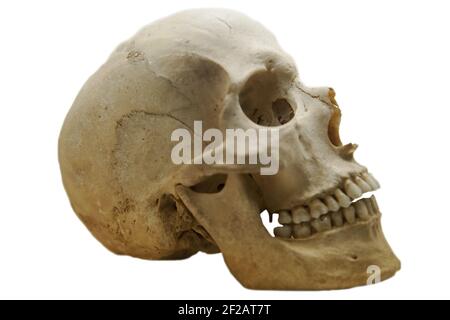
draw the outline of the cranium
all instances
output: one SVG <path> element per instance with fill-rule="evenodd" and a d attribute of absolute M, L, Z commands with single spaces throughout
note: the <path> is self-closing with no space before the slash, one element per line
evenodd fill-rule
<path fill-rule="evenodd" d="M 105 63 L 84 85 L 66 119 L 59 139 L 59 157 L 64 184 L 75 212 L 98 240 L 113 252 L 148 259 L 182 259 L 201 251 L 209 253 L 221 252 L 230 271 L 245 287 L 259 289 L 326 289 L 345 288 L 366 284 L 368 267 L 377 266 L 382 280 L 391 277 L 400 267 L 400 263 L 391 250 L 381 230 L 379 210 L 375 198 L 360 198 L 363 194 L 378 189 L 378 182 L 352 157 L 357 145 L 341 143 L 339 136 L 340 111 L 331 88 L 308 88 L 300 82 L 294 61 L 281 49 L 273 35 L 258 23 L 239 13 L 219 9 L 185 11 L 153 23 L 119 46 Z M 195 120 L 202 121 L 204 128 L 235 128 L 260 130 L 268 127 L 277 129 L 280 137 L 278 174 L 261 176 L 258 165 L 228 164 L 175 165 L 169 156 L 175 143 L 170 140 L 171 132 L 180 127 L 191 130 Z M 276 228 L 274 238 L 264 227 L 260 215 L 264 210 L 279 214 L 279 222 L 284 226 Z"/>

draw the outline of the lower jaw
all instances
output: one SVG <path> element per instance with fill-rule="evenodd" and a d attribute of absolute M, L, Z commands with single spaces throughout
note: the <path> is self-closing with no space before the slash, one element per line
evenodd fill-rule
<path fill-rule="evenodd" d="M 319 234 L 313 239 L 304 241 L 292 241 L 285 244 L 292 250 L 299 253 L 306 262 L 307 268 L 316 274 L 318 287 L 326 289 L 346 288 L 356 286 L 369 284 L 390 278 L 400 269 L 400 262 L 395 255 L 386 240 L 382 231 L 380 220 L 380 216 L 376 216 L 367 221 L 347 226 L 339 230 L 333 231 L 327 233 Z M 371 277 L 373 270 L 379 271 L 379 279 Z"/>
<path fill-rule="evenodd" d="M 244 286 L 253 289 L 282 290 L 319 290 L 342 289 L 370 284 L 385 280 L 393 276 L 400 268 L 400 262 L 392 251 L 382 232 L 379 214 L 368 220 L 327 232 L 317 234 L 313 237 L 301 240 L 288 240 L 276 238 L 271 239 L 277 243 L 279 252 L 283 252 L 283 260 L 271 264 L 274 269 L 263 277 L 254 277 L 252 282 L 244 281 Z"/>
<path fill-rule="evenodd" d="M 377 266 L 380 272 L 380 280 L 384 280 L 392 276 L 401 266 L 385 239 L 380 224 L 380 215 L 374 215 L 368 220 L 314 235 L 302 240 L 285 240 L 271 236 L 264 226 L 260 217 L 261 207 L 259 195 L 253 191 L 253 182 L 248 177 L 236 174 L 228 177 L 227 183 L 221 194 L 199 194 L 181 185 L 177 187 L 177 192 L 185 205 L 196 219 L 205 229 L 220 249 L 227 265 L 232 273 L 243 286 L 253 289 L 282 290 L 319 290 L 348 288 L 367 284 L 369 277 L 368 270 L 369 266 Z M 236 199 L 231 202 L 226 199 Z M 225 215 L 225 211 L 232 215 Z"/>

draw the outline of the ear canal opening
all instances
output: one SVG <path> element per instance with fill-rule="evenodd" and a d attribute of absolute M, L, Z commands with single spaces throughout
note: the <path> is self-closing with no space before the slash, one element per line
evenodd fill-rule
<path fill-rule="evenodd" d="M 160 212 L 165 213 L 163 214 L 168 214 L 172 213 L 177 212 L 177 207 L 175 198 L 170 194 L 163 194 L 161 198 L 159 199 L 158 200 L 157 204 Z"/>
<path fill-rule="evenodd" d="M 340 109 L 336 106 L 334 107 L 333 108 L 333 112 L 328 125 L 328 136 L 330 141 L 333 145 L 337 147 L 342 146 L 342 143 L 340 137 L 339 130 L 341 117 L 341 113 Z"/>
<path fill-rule="evenodd" d="M 192 190 L 198 193 L 218 193 L 222 191 L 225 186 L 227 178 L 227 174 L 217 174 L 208 177 L 199 183 L 195 185 L 190 187 L 191 189 Z"/>

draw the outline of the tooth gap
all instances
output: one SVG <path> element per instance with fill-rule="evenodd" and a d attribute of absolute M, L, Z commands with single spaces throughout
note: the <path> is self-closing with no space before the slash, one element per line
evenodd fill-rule
<path fill-rule="evenodd" d="M 273 237 L 274 237 L 274 229 L 277 227 L 281 227 L 282 225 L 278 223 L 278 219 L 277 217 L 273 217 L 272 221 L 270 221 L 270 213 L 266 210 L 264 210 L 260 215 L 260 217 L 264 226 L 269 234 Z M 277 213 L 272 213 L 273 216 L 278 215 Z"/>
<path fill-rule="evenodd" d="M 370 199 L 371 196 L 375 194 L 375 192 L 373 191 L 369 191 L 371 192 L 367 192 L 363 194 L 359 197 L 353 200 L 352 201 L 352 205 L 357 202 L 363 199 Z"/>

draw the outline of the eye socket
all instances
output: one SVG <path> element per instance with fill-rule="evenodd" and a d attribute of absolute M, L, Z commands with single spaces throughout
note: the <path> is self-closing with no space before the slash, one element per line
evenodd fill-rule
<path fill-rule="evenodd" d="M 275 73 L 268 70 L 256 73 L 249 78 L 239 96 L 240 105 L 243 111 L 250 120 L 257 124 L 265 126 L 280 126 L 290 121 L 295 116 L 295 110 L 284 96 L 285 94 L 282 88 L 282 84 Z"/>

